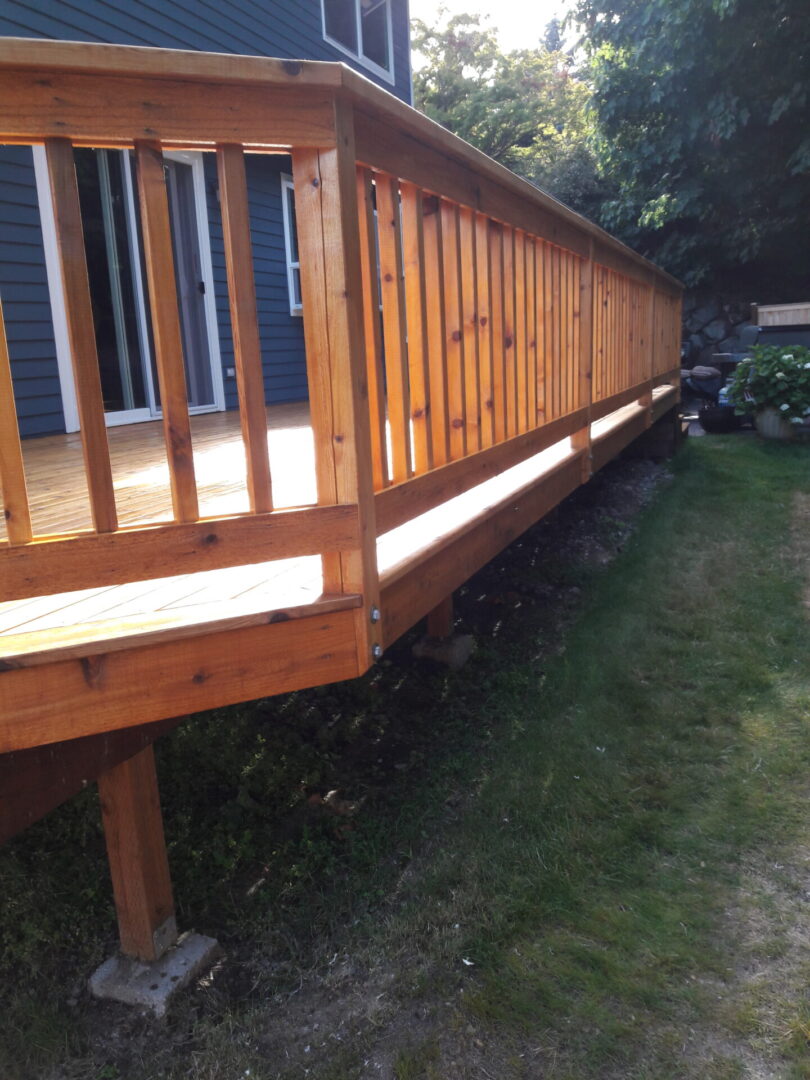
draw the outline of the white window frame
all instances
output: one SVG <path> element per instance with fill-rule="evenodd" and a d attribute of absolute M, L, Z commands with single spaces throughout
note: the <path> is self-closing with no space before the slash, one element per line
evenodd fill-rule
<path fill-rule="evenodd" d="M 294 184 L 293 177 L 288 174 L 281 174 L 282 211 L 285 246 L 285 256 L 290 316 L 303 316 L 303 304 L 295 301 L 296 294 L 294 272 L 298 271 L 300 287 L 300 250 L 298 262 L 293 259 L 293 248 L 291 230 L 291 209 L 294 205 Z"/>
<path fill-rule="evenodd" d="M 321 0 L 322 26 L 323 39 L 338 50 L 350 57 L 371 72 L 392 85 L 395 85 L 392 18 L 391 4 L 392 0 L 383 0 L 386 9 L 387 19 L 388 53 L 390 65 L 390 69 L 386 69 L 362 54 L 362 33 L 361 0 L 346 0 L 354 3 L 356 23 L 356 38 L 359 50 L 355 52 L 345 45 L 328 35 L 326 28 L 326 17 L 324 0 Z"/>

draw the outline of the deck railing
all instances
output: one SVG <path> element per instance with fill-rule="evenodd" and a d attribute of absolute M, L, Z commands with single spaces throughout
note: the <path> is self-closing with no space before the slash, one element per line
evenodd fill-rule
<path fill-rule="evenodd" d="M 569 435 L 587 473 L 592 421 L 631 401 L 651 402 L 655 385 L 673 380 L 678 364 L 680 285 L 596 228 L 342 65 L 9 39 L 0 42 L 0 143 L 45 145 L 93 528 L 66 536 L 36 535 L 32 528 L 4 334 L 0 334 L 0 466 L 8 539 L 0 545 L 0 598 L 9 599 L 308 554 L 323 555 L 325 592 L 363 596 L 356 620 L 359 671 L 365 669 L 381 639 L 374 612 L 379 600 L 376 536 Z M 122 526 L 118 520 L 107 441 L 73 148 L 89 146 L 131 149 L 135 157 L 153 335 L 174 518 L 163 525 Z M 199 150 L 216 155 L 235 363 L 250 502 L 246 515 L 200 519 L 162 151 Z M 274 510 L 266 426 L 244 154 L 292 154 L 306 350 L 319 506 Z"/>

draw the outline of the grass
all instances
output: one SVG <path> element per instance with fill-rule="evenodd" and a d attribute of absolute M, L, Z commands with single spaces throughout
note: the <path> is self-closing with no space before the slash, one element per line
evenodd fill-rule
<path fill-rule="evenodd" d="M 163 1028 L 87 999 L 79 979 L 111 946 L 113 925 L 93 793 L 87 792 L 10 845 L 0 860 L 0 940 L 7 981 L 0 1075 L 80 1077 L 286 1077 L 466 1077 L 658 1080 L 666 1078 L 810 1077 L 808 958 L 801 917 L 810 853 L 803 845 L 810 743 L 806 558 L 810 550 L 810 479 L 805 448 L 720 437 L 697 440 L 677 459 L 675 479 L 642 515 L 632 536 L 615 495 L 608 511 L 586 494 L 483 571 L 460 600 L 461 616 L 480 644 L 474 660 L 456 676 L 413 665 L 405 644 L 363 681 L 195 718 L 162 744 L 161 776 L 181 922 L 220 936 L 230 959 L 211 984 L 183 1000 Z M 349 829 L 307 798 L 325 787 L 342 787 L 360 805 Z M 578 524 L 586 517 L 600 542 L 624 549 L 607 570 L 580 554 Z M 23 967 L 32 972 L 27 990 L 8 975 Z"/>

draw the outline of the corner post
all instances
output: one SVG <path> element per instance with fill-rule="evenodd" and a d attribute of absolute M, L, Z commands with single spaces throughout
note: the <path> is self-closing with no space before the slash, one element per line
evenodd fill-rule
<path fill-rule="evenodd" d="M 590 238 L 588 256 L 581 270 L 580 285 L 580 346 L 578 358 L 577 399 L 578 407 L 587 409 L 584 426 L 572 434 L 572 447 L 582 452 L 581 469 L 581 483 L 586 483 L 592 475 L 591 418 L 593 363 L 593 329 L 594 323 L 593 310 L 594 296 L 593 281 L 594 259 L 594 240 Z"/>
<path fill-rule="evenodd" d="M 364 602 L 355 615 L 358 673 L 365 672 L 382 649 L 376 533 L 369 402 L 364 328 L 360 223 L 357 203 L 356 155 L 352 104 L 338 96 L 334 97 L 335 145 L 316 149 L 294 149 L 292 155 L 311 418 L 315 441 L 319 504 L 349 503 L 358 505 L 361 543 L 356 551 L 324 555 L 324 591 L 361 594 Z"/>
<path fill-rule="evenodd" d="M 119 927 L 121 950 L 126 956 L 148 963 L 157 960 L 178 940 L 172 892 L 160 806 L 153 746 L 149 746 L 99 776 L 98 783 L 107 849 Z"/>
<path fill-rule="evenodd" d="M 651 278 L 649 286 L 648 348 L 648 354 L 649 358 L 648 373 L 649 382 L 648 387 L 640 400 L 646 408 L 645 427 L 650 428 L 653 422 L 652 408 L 653 402 L 653 385 L 655 370 L 655 307 L 656 297 L 655 282 Z"/>

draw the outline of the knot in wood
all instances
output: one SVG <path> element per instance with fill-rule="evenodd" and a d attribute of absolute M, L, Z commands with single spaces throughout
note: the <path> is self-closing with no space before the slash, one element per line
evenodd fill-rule
<path fill-rule="evenodd" d="M 296 76 L 300 74 L 302 67 L 300 62 L 292 60 L 285 60 L 283 63 L 283 67 L 286 72 L 291 75 Z"/>
<path fill-rule="evenodd" d="M 487 324 L 488 320 L 486 316 L 481 316 L 479 322 L 480 320 L 480 323 L 481 327 L 485 327 Z"/>
<path fill-rule="evenodd" d="M 312 186 L 317 189 L 320 185 L 320 183 L 319 178 L 315 177 L 312 181 Z"/>
<path fill-rule="evenodd" d="M 505 347 L 508 349 L 512 347 L 513 343 L 513 339 L 510 335 L 505 338 Z"/>
<path fill-rule="evenodd" d="M 451 335 L 454 342 L 459 342 L 461 339 L 461 334 L 459 330 L 454 330 Z"/>
<path fill-rule="evenodd" d="M 206 545 L 210 545 L 214 544 L 218 542 L 218 537 L 216 533 L 209 533 L 204 537 L 203 542 Z"/>
<path fill-rule="evenodd" d="M 452 420 L 451 426 L 455 429 L 459 429 L 464 426 L 464 422 L 461 418 L 456 418 Z"/>

